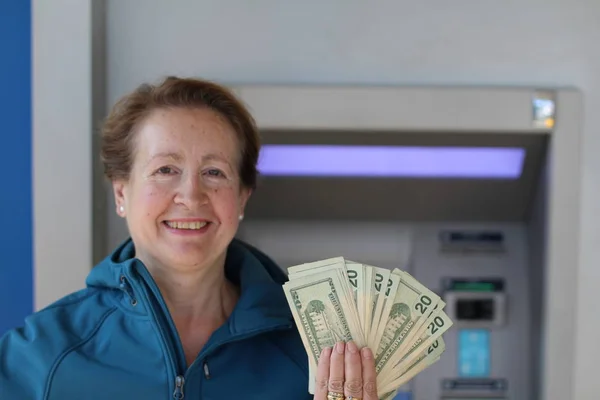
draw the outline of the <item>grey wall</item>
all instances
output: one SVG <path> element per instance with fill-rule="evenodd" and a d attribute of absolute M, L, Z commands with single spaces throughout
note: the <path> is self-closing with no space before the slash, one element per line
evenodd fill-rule
<path fill-rule="evenodd" d="M 354 260 L 389 268 L 407 264 L 405 260 L 410 260 L 409 272 L 429 288 L 439 291 L 441 278 L 448 276 L 505 277 L 508 296 L 508 327 L 492 332 L 492 375 L 509 379 L 509 399 L 514 400 L 531 400 L 530 391 L 532 368 L 530 353 L 531 322 L 529 265 L 526 226 L 519 224 L 418 224 L 408 225 L 355 222 L 333 223 L 309 223 L 245 221 L 240 236 L 265 250 L 285 267 L 301 262 L 341 255 Z M 464 229 L 478 228 L 502 229 L 507 238 L 507 253 L 502 255 L 477 255 L 465 256 L 440 254 L 437 249 L 437 234 L 441 228 Z M 457 330 L 453 328 L 444 335 L 447 351 L 439 362 L 415 378 L 411 385 L 415 392 L 415 400 L 430 400 L 439 398 L 440 378 L 457 376 Z"/>
<path fill-rule="evenodd" d="M 92 233 L 92 261 L 94 265 L 106 257 L 107 241 L 109 236 L 107 232 L 108 222 L 106 217 L 107 213 L 107 199 L 106 192 L 109 185 L 104 176 L 103 166 L 100 157 L 100 130 L 102 122 L 107 113 L 107 101 L 106 97 L 107 87 L 106 60 L 106 1 L 92 1 L 91 25 L 92 31 L 91 51 L 92 99 L 92 108 L 91 123 L 93 174 L 92 197 L 92 206 L 93 210 L 92 221 L 93 228 Z"/>
<path fill-rule="evenodd" d="M 33 148 L 34 242 L 34 259 L 35 309 L 39 310 L 65 295 L 81 288 L 92 265 L 92 196 L 91 189 L 92 167 L 90 154 L 92 147 L 92 69 L 90 56 L 92 44 L 92 0 L 75 1 L 61 0 L 51 2 L 36 0 L 32 2 L 32 34 Z"/>

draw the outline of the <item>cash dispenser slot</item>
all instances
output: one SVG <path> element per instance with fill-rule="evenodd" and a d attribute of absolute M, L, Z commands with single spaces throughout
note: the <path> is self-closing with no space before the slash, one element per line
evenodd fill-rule
<path fill-rule="evenodd" d="M 504 280 L 499 278 L 484 279 L 472 278 L 447 278 L 444 283 L 444 299 L 447 304 L 447 312 L 450 318 L 454 321 L 457 328 L 473 328 L 490 329 L 502 327 L 506 324 L 507 304 L 507 298 L 504 289 Z"/>

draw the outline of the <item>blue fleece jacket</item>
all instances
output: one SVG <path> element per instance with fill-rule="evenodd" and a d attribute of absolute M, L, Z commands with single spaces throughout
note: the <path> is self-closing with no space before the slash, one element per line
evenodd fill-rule
<path fill-rule="evenodd" d="M 23 327 L 11 330 L 0 338 L 0 400 L 141 399 L 145 400 L 186 399 L 222 400 L 227 399 L 268 399 L 307 400 L 313 398 L 308 392 L 308 359 L 292 317 L 281 286 L 287 278 L 281 269 L 262 252 L 236 239 L 228 248 L 225 271 L 227 277 L 241 287 L 241 296 L 233 312 L 224 325 L 214 332 L 193 364 L 187 368 L 181 343 L 162 296 L 147 269 L 134 255 L 133 243 L 129 240 L 93 269 L 87 279 L 85 289 L 69 295 L 26 319 Z"/>

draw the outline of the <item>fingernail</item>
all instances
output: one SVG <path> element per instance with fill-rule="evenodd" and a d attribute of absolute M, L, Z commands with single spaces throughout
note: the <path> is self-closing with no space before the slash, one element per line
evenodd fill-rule
<path fill-rule="evenodd" d="M 345 349 L 345 345 L 344 342 L 338 342 L 336 345 L 336 349 L 339 354 L 344 354 Z"/>
<path fill-rule="evenodd" d="M 350 353 L 357 353 L 358 351 L 358 349 L 354 341 L 349 341 L 347 344 L 347 349 L 348 349 Z"/>
<path fill-rule="evenodd" d="M 364 347 L 361 351 L 363 358 L 368 359 L 372 359 L 373 357 L 372 351 L 367 347 Z"/>
<path fill-rule="evenodd" d="M 321 355 L 322 357 L 326 357 L 330 356 L 331 352 L 331 347 L 326 347 L 322 349 Z"/>

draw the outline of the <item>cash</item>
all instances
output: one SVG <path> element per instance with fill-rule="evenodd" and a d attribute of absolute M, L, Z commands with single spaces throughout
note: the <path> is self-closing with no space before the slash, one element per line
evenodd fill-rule
<path fill-rule="evenodd" d="M 309 360 L 309 373 L 308 391 L 314 395 L 315 375 L 320 354 L 324 348 L 333 346 L 336 342 L 353 340 L 359 348 L 368 346 L 375 355 L 378 394 L 382 400 L 393 398 L 400 387 L 410 381 L 419 373 L 439 360 L 446 347 L 442 335 L 452 326 L 452 322 L 443 310 L 445 306 L 444 301 L 407 272 L 397 268 L 391 270 L 348 260 L 343 257 L 335 257 L 288 267 L 289 280 L 282 286 Z"/>

